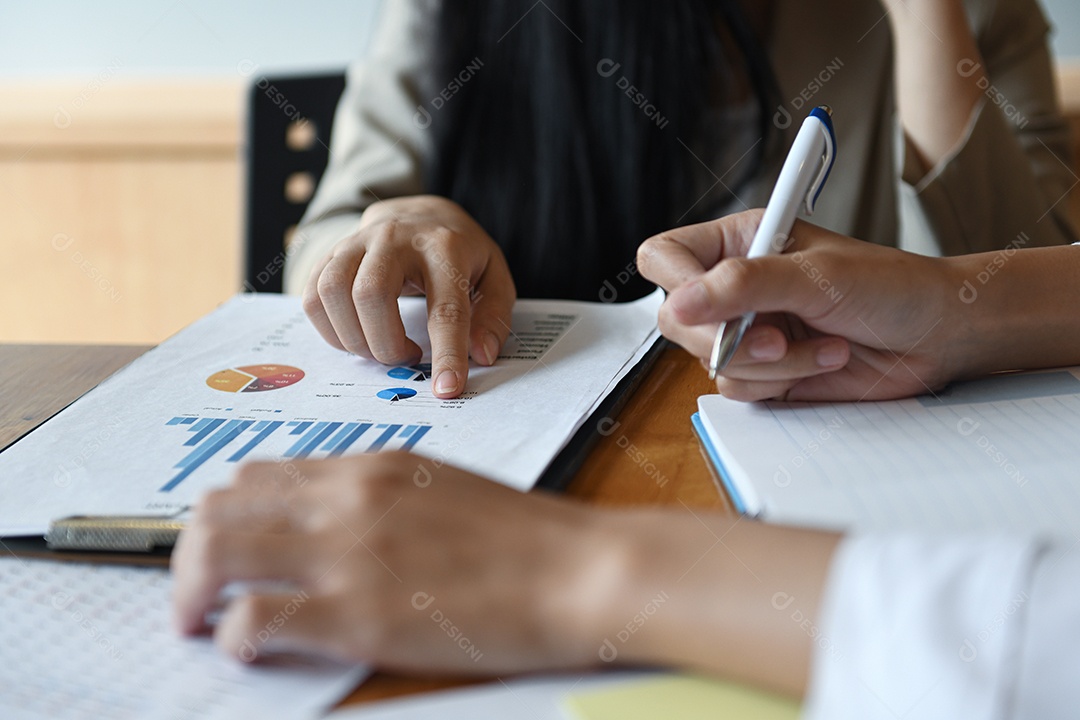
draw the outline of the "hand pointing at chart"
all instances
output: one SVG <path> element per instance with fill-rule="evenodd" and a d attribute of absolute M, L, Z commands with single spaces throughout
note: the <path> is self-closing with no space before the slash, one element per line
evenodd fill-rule
<path fill-rule="evenodd" d="M 397 304 L 398 296 L 423 294 L 428 298 L 428 328 L 432 349 L 432 388 L 438 398 L 457 398 L 466 387 L 469 357 L 482 365 L 493 365 L 508 335 L 516 291 L 502 252 L 490 237 L 459 205 L 440 197 L 422 196 L 389 200 L 372 205 L 363 215 L 357 232 L 339 243 L 312 273 L 303 294 L 304 310 L 322 337 L 333 346 L 386 364 L 411 365 L 422 359 L 419 345 L 406 335 Z"/>

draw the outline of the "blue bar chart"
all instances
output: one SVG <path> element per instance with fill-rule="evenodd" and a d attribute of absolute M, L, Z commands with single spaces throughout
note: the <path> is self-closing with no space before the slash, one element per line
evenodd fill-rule
<path fill-rule="evenodd" d="M 338 457 L 352 449 L 356 452 L 373 453 L 388 449 L 408 451 L 416 447 L 431 429 L 431 425 L 364 422 L 258 420 L 184 416 L 171 418 L 165 425 L 187 429 L 182 446 L 193 449 L 173 467 L 178 472 L 160 488 L 159 492 L 170 492 L 218 454 L 233 450 L 223 461 L 227 463 L 237 463 L 267 441 L 274 443 L 286 442 L 279 455 L 283 458 L 302 459 L 313 457 Z"/>

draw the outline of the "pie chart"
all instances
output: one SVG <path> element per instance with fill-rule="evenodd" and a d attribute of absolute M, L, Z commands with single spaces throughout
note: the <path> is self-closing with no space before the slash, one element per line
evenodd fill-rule
<path fill-rule="evenodd" d="M 206 383 L 211 388 L 225 392 L 259 392 L 279 389 L 296 383 L 303 379 L 306 374 L 300 369 L 292 366 L 282 365 L 263 364 L 261 365 L 240 366 L 219 371 L 207 378 Z"/>
<path fill-rule="evenodd" d="M 423 363 L 407 367 L 394 367 L 387 372 L 388 376 L 395 379 L 404 380 L 409 380 L 417 382 L 423 382 L 427 380 L 431 377 L 431 363 Z"/>
<path fill-rule="evenodd" d="M 378 398 L 394 402 L 411 398 L 417 395 L 416 390 L 409 388 L 402 388 L 390 388 L 382 390 L 377 393 Z"/>

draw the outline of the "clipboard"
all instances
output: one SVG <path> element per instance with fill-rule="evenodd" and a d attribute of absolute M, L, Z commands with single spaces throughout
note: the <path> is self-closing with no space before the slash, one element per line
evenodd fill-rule
<path fill-rule="evenodd" d="M 173 517 L 153 516 L 78 516 L 54 521 L 47 536 L 12 536 L 0 538 L 0 552 L 19 557 L 106 563 L 166 565 L 174 543 L 183 527 L 183 522 Z M 670 343 L 660 336 L 634 366 L 606 396 L 549 464 L 534 487 L 556 492 L 564 490 L 602 436 L 598 428 L 600 419 L 617 416 Z M 50 417 L 5 447 L 0 452 L 48 423 Z"/>
<path fill-rule="evenodd" d="M 603 435 L 598 431 L 598 423 L 605 418 L 612 418 L 620 413 L 653 366 L 670 344 L 665 338 L 659 337 L 638 363 L 611 391 L 548 466 L 534 487 L 555 491 L 564 491 L 592 450 Z"/>

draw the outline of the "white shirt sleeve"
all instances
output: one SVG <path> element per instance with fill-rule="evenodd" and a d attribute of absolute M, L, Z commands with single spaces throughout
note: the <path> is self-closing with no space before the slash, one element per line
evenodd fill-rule
<path fill-rule="evenodd" d="M 314 267 L 341 240 L 357 231 L 363 211 L 377 200 L 420 194 L 424 191 L 421 162 L 433 152 L 433 140 L 428 129 L 431 122 L 433 27 L 439 0 L 394 0 L 383 3 L 370 50 L 363 61 L 349 66 L 344 92 L 337 106 L 329 150 L 329 163 L 288 250 L 284 278 L 285 292 L 296 295 L 302 291 Z"/>
<path fill-rule="evenodd" d="M 1020 645 L 1020 664 L 1015 695 L 1015 711 L 1006 717 L 1021 719 L 1037 719 L 1075 718 L 1080 712 L 1080 603 L 1077 598 L 1077 584 L 1080 579 L 1080 540 L 1070 538 L 1062 543 L 1048 546 L 1041 555 L 1035 572 L 1027 610 L 1026 631 Z"/>
<path fill-rule="evenodd" d="M 987 720 L 1075 718 L 1080 702 L 1080 608 L 1072 589 L 1080 575 L 1080 543 L 1059 545 L 1023 538 L 956 538 L 902 535 L 853 537 L 843 541 L 835 557 L 823 603 L 821 629 L 826 642 L 816 643 L 813 670 L 803 716 L 812 720 L 868 720 L 901 718 Z"/>

